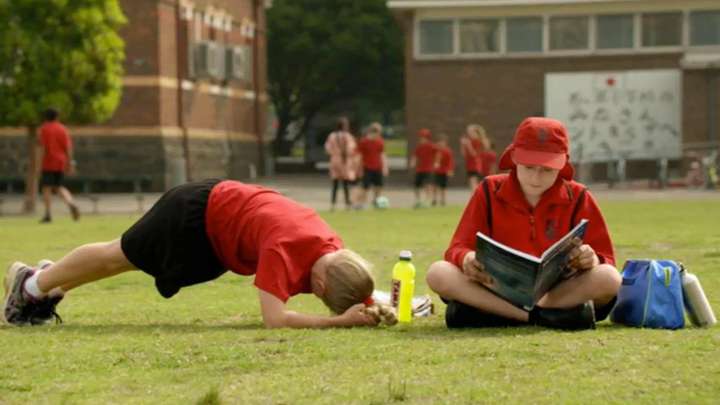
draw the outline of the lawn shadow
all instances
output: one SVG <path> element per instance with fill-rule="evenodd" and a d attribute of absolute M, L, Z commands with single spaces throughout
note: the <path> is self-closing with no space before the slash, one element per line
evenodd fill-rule
<path fill-rule="evenodd" d="M 56 332 L 73 333 L 92 335 L 112 335 L 121 334 L 150 335 L 159 333 L 176 334 L 188 334 L 235 330 L 239 331 L 268 330 L 260 323 L 245 323 L 241 324 L 221 323 L 154 323 L 140 324 L 118 323 L 107 323 L 105 324 L 69 324 L 15 327 L 7 325 L 0 326 L 0 331 L 18 330 L 24 333 L 46 333 L 50 331 Z"/>
<path fill-rule="evenodd" d="M 527 336 L 549 330 L 544 328 L 532 326 L 500 327 L 467 328 L 453 329 L 449 329 L 443 325 L 421 325 L 423 326 L 385 328 L 386 333 L 391 334 L 399 338 L 404 338 L 417 339 L 428 338 L 448 340 L 456 340 L 486 338 L 508 337 L 513 336 Z"/>

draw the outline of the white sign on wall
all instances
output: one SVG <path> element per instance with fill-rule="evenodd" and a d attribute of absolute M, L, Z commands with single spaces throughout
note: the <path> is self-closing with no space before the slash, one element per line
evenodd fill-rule
<path fill-rule="evenodd" d="M 567 126 L 570 135 L 571 157 L 574 162 L 604 162 L 621 158 L 630 160 L 635 159 L 677 158 L 681 156 L 681 74 L 679 70 L 631 70 L 619 72 L 554 73 L 545 75 L 545 110 L 548 117 L 560 120 Z"/>

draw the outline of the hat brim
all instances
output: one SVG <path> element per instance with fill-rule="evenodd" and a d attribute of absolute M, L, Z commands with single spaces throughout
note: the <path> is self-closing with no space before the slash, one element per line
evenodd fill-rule
<path fill-rule="evenodd" d="M 540 166 L 557 170 L 561 170 L 567 162 L 567 158 L 566 154 L 562 153 L 545 152 L 523 149 L 519 148 L 515 148 L 512 155 L 513 160 L 517 163 L 527 166 Z"/>

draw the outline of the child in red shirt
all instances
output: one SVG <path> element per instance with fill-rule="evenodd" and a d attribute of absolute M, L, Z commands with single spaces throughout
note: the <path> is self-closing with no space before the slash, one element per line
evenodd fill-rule
<path fill-rule="evenodd" d="M 75 174 L 75 164 L 72 151 L 72 141 L 66 128 L 58 120 L 59 112 L 51 108 L 45 111 L 44 123 L 39 130 L 38 146 L 42 154 L 42 163 L 41 186 L 45 210 L 45 214 L 40 223 L 48 223 L 52 222 L 51 207 L 51 194 L 59 194 L 68 207 L 73 219 L 77 221 L 80 217 L 80 213 L 71 193 L 63 184 L 65 174 Z"/>
<path fill-rule="evenodd" d="M 441 133 L 436 144 L 436 152 L 434 166 L 434 178 L 433 197 L 432 204 L 435 205 L 438 203 L 443 207 L 446 203 L 446 190 L 448 182 L 448 178 L 453 176 L 454 172 L 454 162 L 452 152 L 447 143 L 447 135 Z"/>
<path fill-rule="evenodd" d="M 424 205 L 421 196 L 421 190 L 424 191 L 425 197 L 428 201 L 431 197 L 432 191 L 431 177 L 433 172 L 433 168 L 435 156 L 435 145 L 431 142 L 432 134 L 429 129 L 423 128 L 418 131 L 418 142 L 411 160 L 411 167 L 415 167 L 415 179 L 414 183 L 415 201 L 415 208 L 420 208 Z"/>
<path fill-rule="evenodd" d="M 466 131 L 460 139 L 460 150 L 465 162 L 466 175 L 468 180 L 468 186 L 473 191 L 475 190 L 481 179 L 481 167 L 482 163 L 480 159 L 480 154 L 484 148 L 480 137 L 484 130 L 482 127 L 476 124 L 471 124 L 466 127 Z"/>
<path fill-rule="evenodd" d="M 604 319 L 612 308 L 622 279 L 616 269 L 612 244 L 601 212 L 590 192 L 582 185 L 572 180 L 574 170 L 569 161 L 569 149 L 567 131 L 561 122 L 545 118 L 528 118 L 521 123 L 516 132 L 513 142 L 501 156 L 499 167 L 511 173 L 490 176 L 485 179 L 482 187 L 478 187 L 467 206 L 445 255 L 445 260 L 432 263 L 427 275 L 427 282 L 431 289 L 447 300 L 446 321 L 448 327 L 471 327 L 513 325 L 528 323 L 567 329 L 581 329 L 594 327 L 595 321 Z M 490 291 L 492 281 L 475 256 L 475 235 L 478 230 L 509 247 L 538 256 L 573 227 L 582 217 L 589 220 L 583 244 L 570 253 L 571 270 L 566 279 L 545 295 L 530 312 L 512 305 Z"/>
<path fill-rule="evenodd" d="M 383 177 L 387 177 L 389 173 L 386 156 L 384 152 L 384 142 L 382 136 L 382 125 L 376 122 L 370 125 L 367 133 L 360 141 L 358 145 L 358 150 L 362 157 L 362 190 L 359 195 L 357 200 L 358 208 L 362 208 L 366 200 L 367 191 L 372 185 L 373 191 L 373 204 L 382 195 L 383 181 Z"/>
<path fill-rule="evenodd" d="M 228 270 L 241 275 L 254 275 L 265 327 L 315 327 L 377 325 L 377 320 L 368 313 L 364 304 L 372 294 L 374 286 L 367 262 L 355 253 L 343 248 L 343 242 L 315 212 L 269 189 L 233 181 L 208 180 L 183 185 L 170 190 L 139 220 L 117 240 L 81 246 L 45 269 L 35 269 L 16 261 L 8 270 L 5 280 L 6 295 L 4 313 L 7 322 L 18 325 L 43 323 L 56 316 L 55 307 L 67 291 L 86 283 L 138 269 L 154 277 L 157 290 L 164 298 L 170 298 L 184 287 L 215 279 Z M 322 300 L 336 316 L 329 317 L 297 313 L 286 308 L 287 299 L 301 293 L 312 293 Z"/>

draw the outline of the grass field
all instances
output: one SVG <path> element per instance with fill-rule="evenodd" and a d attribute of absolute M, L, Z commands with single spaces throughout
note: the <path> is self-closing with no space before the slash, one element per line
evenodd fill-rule
<path fill-rule="evenodd" d="M 449 331 L 443 326 L 443 306 L 437 299 L 438 313 L 406 327 L 328 330 L 264 330 L 261 324 L 256 293 L 249 278 L 227 275 L 214 282 L 183 290 L 170 301 L 159 297 L 148 277 L 138 272 L 77 289 L 58 307 L 65 324 L 30 328 L 0 327 L 0 344 L 3 349 L 3 364 L 0 370 L 0 403 L 154 403 L 322 404 L 447 403 L 716 403 L 720 390 L 720 328 L 672 331 L 631 329 L 602 322 L 596 330 L 571 333 L 533 327 Z M 601 202 L 615 242 L 619 261 L 643 257 L 680 259 L 699 276 L 715 310 L 720 311 L 720 217 L 717 201 Z M 375 262 L 378 287 L 387 290 L 390 270 L 399 249 L 412 248 L 418 270 L 418 293 L 429 292 L 423 278 L 428 265 L 440 257 L 461 213 L 461 206 L 442 209 L 323 214 L 351 247 Z M 0 218 L 0 263 L 20 259 L 31 263 L 45 257 L 56 259 L 78 244 L 115 238 L 136 218 L 126 216 L 89 216 L 76 224 L 62 218 L 50 226 L 37 226 L 35 218 Z M 324 314 L 320 301 L 305 295 L 291 300 L 291 308 Z"/>

